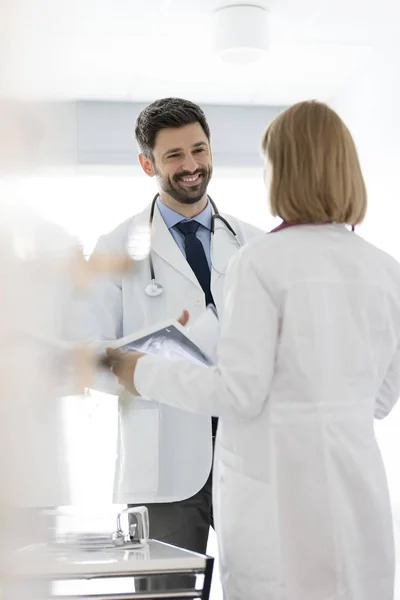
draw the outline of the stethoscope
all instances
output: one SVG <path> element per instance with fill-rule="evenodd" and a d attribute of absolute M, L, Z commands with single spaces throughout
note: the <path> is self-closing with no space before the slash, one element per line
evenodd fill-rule
<path fill-rule="evenodd" d="M 156 281 L 153 261 L 150 247 L 149 258 L 150 282 L 146 285 L 144 290 L 146 295 L 150 297 L 155 297 L 159 296 L 164 292 L 164 288 L 160 283 Z M 211 218 L 211 224 L 210 231 L 213 236 L 215 232 L 215 223 L 218 218 L 221 221 L 234 238 L 239 249 L 241 247 L 236 232 L 227 220 L 220 214 L 216 205 L 209 195 L 208 198 L 213 210 L 213 214 Z M 149 221 L 150 239 L 151 237 L 151 232 L 153 223 L 156 204 L 159 194 L 157 193 L 153 199 L 150 211 Z"/>

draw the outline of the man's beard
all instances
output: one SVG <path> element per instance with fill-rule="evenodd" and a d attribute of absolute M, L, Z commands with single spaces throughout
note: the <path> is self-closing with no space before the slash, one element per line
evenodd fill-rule
<path fill-rule="evenodd" d="M 180 203 L 189 205 L 198 203 L 206 194 L 208 185 L 212 175 L 212 166 L 205 168 L 200 168 L 192 173 L 184 171 L 177 173 L 171 178 L 164 178 L 160 172 L 156 170 L 157 181 L 162 190 L 175 200 Z M 199 184 L 191 187 L 184 187 L 179 184 L 179 181 L 184 177 L 193 177 L 199 174 L 201 176 Z"/>

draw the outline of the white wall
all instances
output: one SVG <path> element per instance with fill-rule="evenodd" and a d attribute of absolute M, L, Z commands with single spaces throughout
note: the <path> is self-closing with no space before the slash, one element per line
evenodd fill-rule
<path fill-rule="evenodd" d="M 365 224 L 360 231 L 368 239 L 400 259 L 400 239 L 398 228 L 400 213 L 399 197 L 400 193 L 399 179 L 400 167 L 400 47 L 393 43 L 375 50 L 359 72 L 339 95 L 330 102 L 331 106 L 336 109 L 349 127 L 355 139 L 360 155 L 369 194 L 369 211 Z"/>

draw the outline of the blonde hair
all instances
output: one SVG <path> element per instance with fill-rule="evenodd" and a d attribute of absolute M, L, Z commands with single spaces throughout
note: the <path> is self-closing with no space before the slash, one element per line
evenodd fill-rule
<path fill-rule="evenodd" d="M 334 222 L 355 225 L 361 223 L 365 216 L 367 205 L 367 196 L 356 148 L 350 132 L 336 113 L 325 104 L 314 101 L 306 101 L 292 106 L 277 117 L 267 129 L 262 139 L 262 151 L 272 164 L 272 179 L 270 187 L 270 203 L 272 215 L 281 217 L 287 223 L 315 223 Z"/>

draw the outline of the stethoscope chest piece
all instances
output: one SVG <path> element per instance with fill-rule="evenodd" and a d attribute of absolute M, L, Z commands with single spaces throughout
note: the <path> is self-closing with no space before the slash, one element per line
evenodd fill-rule
<path fill-rule="evenodd" d="M 161 295 L 163 293 L 164 289 L 162 285 L 153 280 L 148 284 L 146 285 L 145 290 L 146 295 L 150 296 L 151 297 L 157 297 Z"/>

